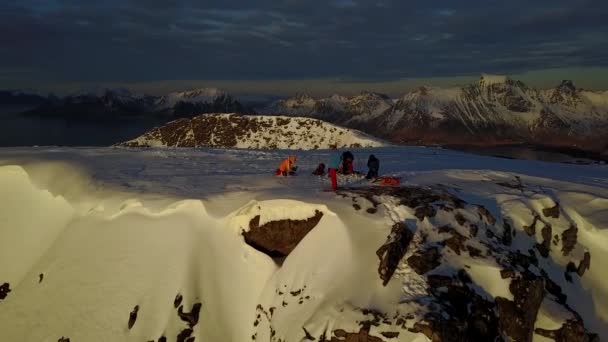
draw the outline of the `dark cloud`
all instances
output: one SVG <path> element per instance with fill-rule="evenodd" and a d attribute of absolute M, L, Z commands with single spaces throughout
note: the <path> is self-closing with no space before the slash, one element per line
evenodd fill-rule
<path fill-rule="evenodd" d="M 483 72 L 511 73 L 537 69 L 579 66 L 608 66 L 608 2 L 593 0 L 568 1 L 554 0 L 473 1 L 469 0 L 408 1 L 386 0 L 242 0 L 228 1 L 104 0 L 10 0 L 0 2 L 0 64 L 3 70 L 33 70 L 57 81 L 140 81 L 170 79 L 274 79 L 338 77 L 368 79 L 462 75 Z"/>

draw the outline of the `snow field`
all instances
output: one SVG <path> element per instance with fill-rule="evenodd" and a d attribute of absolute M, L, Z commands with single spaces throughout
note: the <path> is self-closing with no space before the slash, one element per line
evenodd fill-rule
<path fill-rule="evenodd" d="M 414 211 L 390 197 L 373 197 L 379 203 L 376 214 L 366 211 L 375 204 L 362 196 L 355 200 L 324 192 L 328 179 L 308 176 L 306 171 L 327 158 L 327 151 L 298 153 L 301 173 L 298 177 L 275 177 L 271 172 L 286 152 L 223 150 L 147 150 L 43 148 L 0 151 L 0 284 L 9 282 L 11 291 L 0 303 L 0 341 L 55 341 L 64 336 L 74 340 L 145 341 L 165 336 L 170 342 L 189 325 L 178 317 L 173 299 L 180 293 L 184 312 L 189 312 L 195 303 L 202 303 L 199 320 L 192 330 L 196 340 L 226 341 L 267 341 L 277 337 L 287 341 L 301 341 L 305 330 L 315 338 L 331 330 L 359 331 L 358 321 L 368 318 L 360 309 L 375 309 L 390 315 L 411 313 L 420 318 L 428 309 L 417 300 L 426 294 L 426 281 L 404 261 L 418 252 L 424 233 L 427 245 L 446 238 L 438 228 L 449 224 L 460 234 L 468 236 L 469 230 L 454 219 L 456 213 L 500 236 L 506 219 L 516 232 L 510 249 L 525 253 L 543 240 L 541 230 L 546 222 L 561 241 L 551 245 L 550 258 L 539 258 L 539 267 L 546 270 L 568 297 L 568 304 L 583 317 L 587 330 L 608 337 L 608 289 L 600 263 L 607 255 L 608 203 L 608 169 L 604 166 L 578 166 L 496 159 L 434 149 L 416 148 L 390 148 L 354 151 L 357 159 L 364 159 L 371 150 L 381 161 L 381 172 L 401 176 L 405 185 L 444 187 L 470 204 L 451 213 L 439 210 L 433 218 L 417 219 Z M 314 216 L 315 209 L 324 213 L 318 225 L 302 240 L 281 265 L 246 244 L 240 233 L 249 229 L 249 221 L 259 214 L 261 224 L 284 219 L 301 220 Z M 478 293 L 490 299 L 500 296 L 511 300 L 510 280 L 500 277 L 501 266 L 489 258 L 474 258 L 463 252 L 459 255 L 446 247 L 441 265 L 429 273 L 449 275 L 466 268 Z M 404 222 L 415 232 L 411 246 L 386 288 L 378 276 L 378 248 L 386 242 L 393 223 Z M 554 330 L 573 315 L 549 297 L 544 298 L 535 326 Z M 570 262 L 578 263 L 587 251 L 591 254 L 591 266 L 582 278 L 573 273 L 571 283 L 564 278 L 564 267 Z M 567 256 L 563 255 L 561 235 L 574 224 L 578 228 L 577 243 Z M 423 335 L 400 329 L 400 336 L 389 341 L 427 341 Z M 478 216 L 477 203 L 487 208 L 499 223 L 490 225 Z M 488 249 L 484 235 L 465 242 L 483 251 Z M 371 326 L 371 336 L 396 329 L 394 324 Z M 547 217 L 542 211 L 559 203 L 559 218 Z M 129 314 L 137 304 L 139 308 L 135 324 L 128 329 Z M 530 237 L 525 229 L 539 215 L 535 233 Z M 344 179 L 342 184 L 367 185 L 363 180 Z M 497 184 L 524 185 L 521 189 Z"/>

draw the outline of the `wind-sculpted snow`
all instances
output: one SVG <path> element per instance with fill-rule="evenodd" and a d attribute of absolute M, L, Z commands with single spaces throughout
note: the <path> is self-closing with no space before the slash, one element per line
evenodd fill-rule
<path fill-rule="evenodd" d="M 190 120 L 184 119 L 171 122 L 163 126 L 152 130 L 132 140 L 118 144 L 118 146 L 135 147 L 156 147 L 160 146 L 173 147 L 224 147 L 266 149 L 326 149 L 333 145 L 339 148 L 362 147 L 376 147 L 385 145 L 381 141 L 357 131 L 343 128 L 329 124 L 319 120 L 307 118 L 271 116 L 246 116 L 234 114 L 204 114 Z"/>
<path fill-rule="evenodd" d="M 326 177 L 309 176 L 307 171 L 330 155 L 325 151 L 299 152 L 300 176 L 274 177 L 271 167 L 286 151 L 201 150 L 49 149 L 0 150 L 0 270 L 0 341 L 6 341 L 304 341 L 547 341 L 596 341 L 608 338 L 608 289 L 601 262 L 608 257 L 608 169 L 602 165 L 584 166 L 503 160 L 424 148 L 385 148 L 353 151 L 357 161 L 372 151 L 381 161 L 381 172 L 402 177 L 403 187 L 375 187 L 357 175 L 341 180 L 338 192 L 323 191 L 330 185 Z M 279 247 L 281 256 L 259 246 L 260 241 Z M 249 171 L 234 167 L 246 163 Z"/>

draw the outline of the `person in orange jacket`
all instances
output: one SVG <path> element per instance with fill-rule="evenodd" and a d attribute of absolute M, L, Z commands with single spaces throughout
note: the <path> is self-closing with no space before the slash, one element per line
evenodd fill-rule
<path fill-rule="evenodd" d="M 297 166 L 294 165 L 297 159 L 295 155 L 291 155 L 286 159 L 282 161 L 279 167 L 276 171 L 276 175 L 281 175 L 285 176 L 290 175 L 294 175 L 296 170 L 297 170 Z"/>

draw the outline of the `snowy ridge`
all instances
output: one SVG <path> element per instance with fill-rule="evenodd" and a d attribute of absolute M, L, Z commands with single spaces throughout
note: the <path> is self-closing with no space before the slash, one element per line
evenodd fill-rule
<path fill-rule="evenodd" d="M 277 101 L 268 107 L 255 109 L 260 113 L 265 114 L 301 116 L 312 117 L 342 124 L 348 123 L 363 122 L 371 119 L 381 114 L 390 108 L 393 103 L 391 99 L 384 95 L 370 92 L 364 92 L 355 96 L 344 96 L 336 94 L 326 98 L 316 99 L 304 94 L 295 97 Z"/>
<path fill-rule="evenodd" d="M 162 108 L 170 108 L 174 106 L 179 102 L 183 102 L 196 103 L 200 102 L 205 103 L 211 103 L 219 97 L 229 95 L 223 91 L 216 88 L 202 88 L 192 90 L 177 92 L 173 92 L 167 95 L 161 97 L 156 101 L 156 105 Z"/>
<path fill-rule="evenodd" d="M 118 144 L 118 146 L 135 147 L 143 146 L 150 147 L 222 147 L 264 149 L 327 149 L 334 145 L 340 148 L 345 147 L 372 147 L 385 146 L 384 142 L 354 130 L 343 128 L 314 119 L 307 118 L 276 116 L 246 116 L 235 114 L 204 114 L 189 120 L 184 119 L 170 122 L 163 126 L 152 130 L 132 140 Z"/>
<path fill-rule="evenodd" d="M 290 178 L 274 177 L 270 172 L 284 155 L 284 151 L 218 150 L 214 149 L 133 151 L 122 149 L 0 149 L 0 197 L 12 199 L 0 206 L 0 269 L 0 341 L 84 340 L 135 341 L 181 340 L 208 341 L 372 341 L 376 342 L 448 340 L 485 341 L 595 341 L 608 339 L 608 291 L 602 261 L 608 257 L 608 168 L 597 166 L 576 166 L 489 158 L 432 148 L 394 147 L 372 150 L 382 162 L 382 172 L 404 177 L 405 187 L 375 187 L 362 180 L 336 193 L 323 191 L 329 180 L 304 174 Z M 274 258 L 250 244 L 246 236 L 253 231 L 270 228 L 276 238 L 285 230 L 304 226 L 310 228 L 284 258 Z M 299 152 L 301 170 L 313 169 L 319 159 L 329 159 L 329 152 Z M 355 151 L 355 159 L 364 159 L 370 151 Z"/>

